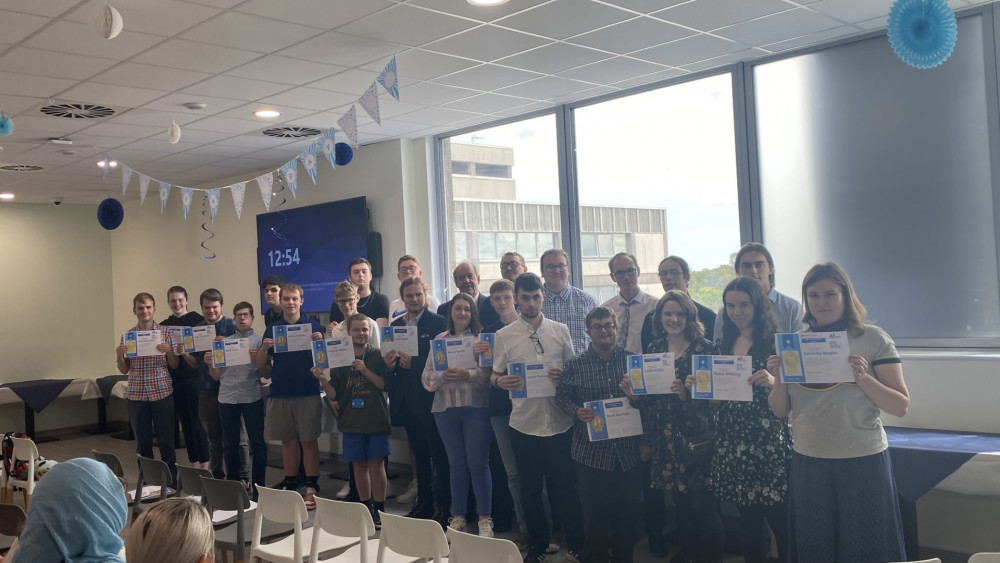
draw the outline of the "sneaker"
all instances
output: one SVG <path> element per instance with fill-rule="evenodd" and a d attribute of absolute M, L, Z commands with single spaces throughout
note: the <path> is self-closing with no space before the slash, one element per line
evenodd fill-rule
<path fill-rule="evenodd" d="M 523 561 L 525 563 L 543 563 L 547 558 L 547 554 L 543 552 L 533 551 L 529 550 L 527 554 L 524 556 Z"/>
<path fill-rule="evenodd" d="M 556 553 L 560 551 L 561 547 L 556 541 L 550 541 L 546 549 L 546 553 L 551 555 Z"/>
<path fill-rule="evenodd" d="M 346 498 L 350 492 L 350 483 L 346 481 L 342 488 L 336 495 L 336 499 L 342 500 Z"/>
<path fill-rule="evenodd" d="M 315 494 L 318 492 L 312 486 L 307 486 L 303 495 L 303 499 L 307 510 L 312 510 L 316 508 Z"/>
<path fill-rule="evenodd" d="M 478 524 L 479 536 L 481 537 L 494 538 L 493 525 L 493 519 L 489 517 L 478 520 Z"/>
<path fill-rule="evenodd" d="M 409 484 L 405 492 L 397 496 L 397 502 L 401 504 L 409 504 L 415 501 L 417 497 L 417 483 L 416 479 L 412 479 Z"/>
<path fill-rule="evenodd" d="M 578 553 L 572 550 L 568 549 L 565 557 L 564 561 L 570 563 L 578 563 L 582 560 L 582 556 Z"/>
<path fill-rule="evenodd" d="M 466 525 L 466 518 L 463 516 L 453 516 L 448 519 L 448 528 L 454 530 L 464 532 Z"/>

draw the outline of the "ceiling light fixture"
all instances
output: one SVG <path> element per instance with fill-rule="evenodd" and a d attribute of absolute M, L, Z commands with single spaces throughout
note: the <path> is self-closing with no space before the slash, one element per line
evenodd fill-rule
<path fill-rule="evenodd" d="M 0 193 L 0 200 L 11 200 L 15 198 L 15 195 L 12 193 Z"/>
<path fill-rule="evenodd" d="M 500 5 L 505 3 L 509 0 L 467 0 L 468 3 L 474 6 L 482 6 L 487 7 Z"/>
<path fill-rule="evenodd" d="M 200 102 L 187 102 L 181 105 L 190 110 L 202 110 L 206 108 L 207 104 Z"/>
<path fill-rule="evenodd" d="M 277 117 L 281 115 L 281 113 L 275 110 L 258 110 L 253 113 L 255 116 L 263 118 L 270 118 Z"/>
<path fill-rule="evenodd" d="M 108 159 L 106 158 L 101 160 L 96 163 L 98 167 L 103 168 L 115 168 L 118 166 L 118 162 L 113 159 Z"/>

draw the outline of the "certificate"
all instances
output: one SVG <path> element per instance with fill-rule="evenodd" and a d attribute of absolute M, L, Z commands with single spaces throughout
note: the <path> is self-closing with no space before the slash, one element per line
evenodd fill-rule
<path fill-rule="evenodd" d="M 208 351 L 213 349 L 212 343 L 216 336 L 215 325 L 205 325 L 194 327 L 182 327 L 182 333 L 183 351 L 186 353 L 191 353 Z"/>
<path fill-rule="evenodd" d="M 665 353 L 638 355 L 630 355 L 628 359 L 629 380 L 632 393 L 637 395 L 672 394 L 671 385 L 676 377 L 674 367 L 674 356 L 672 352 Z"/>
<path fill-rule="evenodd" d="M 444 371 L 451 368 L 466 369 L 476 369 L 476 358 L 473 352 L 474 337 L 469 336 L 464 337 L 439 339 L 432 340 L 431 352 L 435 371 Z"/>
<path fill-rule="evenodd" d="M 584 402 L 584 407 L 593 410 L 595 415 L 587 425 L 588 434 L 590 442 L 640 435 L 643 431 L 641 421 L 640 411 L 632 407 L 626 397 L 599 401 Z"/>
<path fill-rule="evenodd" d="M 486 351 L 479 355 L 479 365 L 482 367 L 493 367 L 493 360 L 495 345 L 495 333 L 480 333 L 478 340 L 489 343 L 489 350 Z"/>
<path fill-rule="evenodd" d="M 384 357 L 391 350 L 404 353 L 411 356 L 419 355 L 417 326 L 390 326 L 388 327 L 381 327 L 381 351 Z"/>
<path fill-rule="evenodd" d="M 850 352 L 847 333 L 843 331 L 823 333 L 781 333 L 775 335 L 776 348 L 781 364 L 781 380 L 786 383 L 821 383 L 856 382 L 849 361 Z"/>
<path fill-rule="evenodd" d="M 338 338 L 325 340 L 311 341 L 311 347 L 314 367 L 323 368 L 323 369 L 330 368 L 343 367 L 352 365 L 355 359 L 353 348 L 353 341 L 349 338 Z"/>
<path fill-rule="evenodd" d="M 509 392 L 511 399 L 546 397 L 554 397 L 556 393 L 556 387 L 547 374 L 552 365 L 550 362 L 540 363 L 515 362 L 508 364 L 509 375 L 516 375 L 522 380 L 518 389 Z"/>
<path fill-rule="evenodd" d="M 692 360 L 695 373 L 695 383 L 692 389 L 692 395 L 694 399 L 707 399 L 737 401 L 753 401 L 753 387 L 747 382 L 752 374 L 752 360 L 751 356 L 701 355 L 693 355 Z"/>
<path fill-rule="evenodd" d="M 172 326 L 170 327 L 163 327 L 168 331 L 171 336 L 175 351 L 178 344 L 183 344 L 183 331 L 184 327 L 178 326 Z"/>
<path fill-rule="evenodd" d="M 275 353 L 280 353 L 300 351 L 308 351 L 312 349 L 312 324 L 297 324 L 295 325 L 277 325 L 273 326 L 274 348 Z"/>
<path fill-rule="evenodd" d="M 124 333 L 124 342 L 127 349 L 124 357 L 129 358 L 157 356 L 161 356 L 165 354 L 155 348 L 162 343 L 161 331 L 157 330 L 150 331 L 132 331 Z"/>
<path fill-rule="evenodd" d="M 238 339 L 221 341 L 217 340 L 212 342 L 213 362 L 213 366 L 217 368 L 241 365 L 247 365 L 251 364 L 249 339 Z"/>

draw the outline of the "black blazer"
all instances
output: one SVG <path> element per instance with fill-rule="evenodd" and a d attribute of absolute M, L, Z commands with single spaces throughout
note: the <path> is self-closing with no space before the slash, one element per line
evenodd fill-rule
<path fill-rule="evenodd" d="M 417 323 L 419 355 L 412 358 L 410 368 L 405 369 L 397 365 L 388 367 L 393 370 L 393 381 L 390 387 L 390 412 L 393 417 L 398 417 L 404 408 L 411 414 L 430 414 L 434 394 L 423 387 L 421 379 L 430 350 L 430 341 L 443 332 L 447 331 L 447 322 L 445 318 L 426 309 Z M 392 321 L 391 326 L 406 326 L 405 316 Z"/>
<path fill-rule="evenodd" d="M 500 317 L 491 304 L 488 296 L 480 292 L 477 301 L 477 306 L 481 324 L 483 327 L 492 325 L 500 321 Z M 438 307 L 437 314 L 443 317 L 447 320 L 451 304 L 451 299 Z"/>

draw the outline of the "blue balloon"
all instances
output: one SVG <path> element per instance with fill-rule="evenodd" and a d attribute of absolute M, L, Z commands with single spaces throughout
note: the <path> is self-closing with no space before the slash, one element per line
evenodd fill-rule
<path fill-rule="evenodd" d="M 918 69 L 928 69 L 936 67 L 946 61 L 953 51 L 957 40 L 957 21 L 953 12 L 944 0 L 896 0 L 889 12 L 887 27 L 887 32 L 891 47 L 903 62 Z"/>
<path fill-rule="evenodd" d="M 350 145 L 341 142 L 336 144 L 335 149 L 335 161 L 338 166 L 343 166 L 348 164 L 353 159 L 353 151 Z"/>
<path fill-rule="evenodd" d="M 97 215 L 99 223 L 102 227 L 109 231 L 118 228 L 122 222 L 124 217 L 124 210 L 121 202 L 116 199 L 108 197 L 98 205 Z"/>
<path fill-rule="evenodd" d="M 12 134 L 14 130 L 14 123 L 12 119 L 8 116 L 0 113 L 0 136 L 8 136 Z"/>

